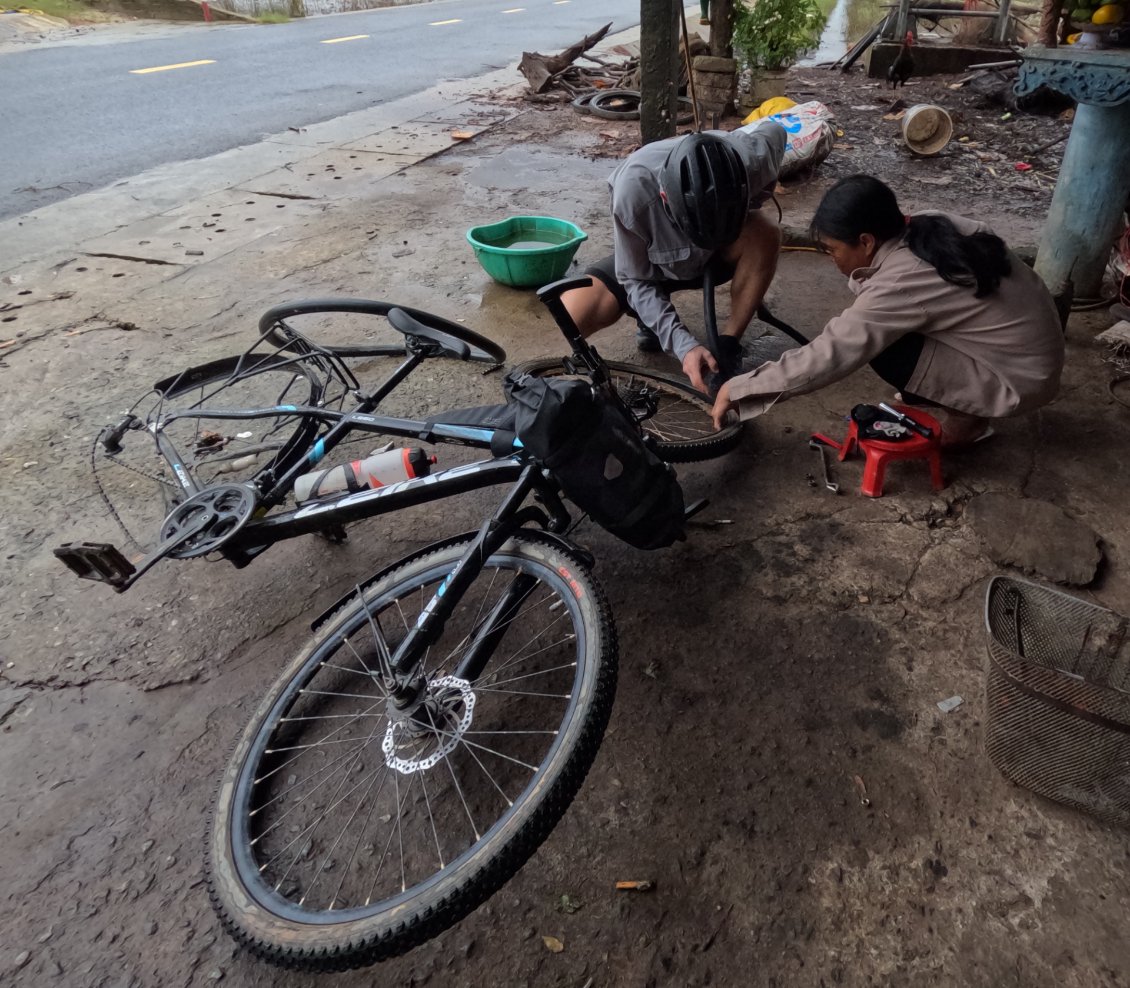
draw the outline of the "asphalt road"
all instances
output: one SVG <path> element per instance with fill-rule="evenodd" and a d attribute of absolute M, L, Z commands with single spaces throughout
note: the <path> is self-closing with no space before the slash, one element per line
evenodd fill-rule
<path fill-rule="evenodd" d="M 92 43 L 37 47 L 0 55 L 0 220 L 109 184 L 161 164 L 203 158 L 293 127 L 305 126 L 409 95 L 441 81 L 470 78 L 516 61 L 524 50 L 556 52 L 612 20 L 614 32 L 639 23 L 639 0 L 442 0 L 435 2 L 306 19 L 273 25 L 226 24 L 170 26 L 167 32 L 108 43 L 91 34 Z"/>

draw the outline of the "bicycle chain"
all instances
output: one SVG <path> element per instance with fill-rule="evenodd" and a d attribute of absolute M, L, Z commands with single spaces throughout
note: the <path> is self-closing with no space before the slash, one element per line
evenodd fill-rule
<path fill-rule="evenodd" d="M 140 551 L 145 552 L 146 548 L 132 533 L 121 518 L 104 488 L 101 482 L 96 460 L 98 442 L 96 438 L 91 446 L 90 455 L 91 471 L 98 491 L 109 513 L 129 541 Z M 175 488 L 176 486 L 164 478 L 151 475 L 138 468 L 119 460 L 110 454 L 106 454 L 106 459 L 118 466 L 128 471 L 133 472 L 147 479 L 168 487 Z"/>

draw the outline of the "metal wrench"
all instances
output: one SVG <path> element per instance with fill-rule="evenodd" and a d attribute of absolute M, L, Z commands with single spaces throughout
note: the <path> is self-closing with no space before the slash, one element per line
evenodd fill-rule
<path fill-rule="evenodd" d="M 815 439 L 809 439 L 809 448 L 815 450 L 819 451 L 821 459 L 823 475 L 823 479 L 825 487 L 834 494 L 840 494 L 840 489 L 839 484 L 832 479 L 828 455 L 828 450 L 826 444 Z"/>

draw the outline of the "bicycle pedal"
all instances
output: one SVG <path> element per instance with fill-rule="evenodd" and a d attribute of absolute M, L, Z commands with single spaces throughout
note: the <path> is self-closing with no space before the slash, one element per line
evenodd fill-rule
<path fill-rule="evenodd" d="M 113 544 L 80 542 L 65 544 L 54 549 L 54 555 L 62 561 L 68 568 L 80 578 L 108 584 L 117 588 L 123 587 L 136 570 L 134 566 Z"/>

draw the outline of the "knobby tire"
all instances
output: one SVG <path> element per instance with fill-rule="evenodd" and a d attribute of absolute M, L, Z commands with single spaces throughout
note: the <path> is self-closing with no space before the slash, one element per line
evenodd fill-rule
<path fill-rule="evenodd" d="M 364 692 L 370 682 L 364 637 L 375 619 L 387 636 L 395 617 L 406 626 L 465 551 L 467 542 L 444 547 L 405 563 L 365 589 L 317 631 L 267 693 L 236 746 L 220 785 L 208 847 L 208 883 L 213 904 L 227 931 L 258 956 L 285 967 L 322 971 L 358 967 L 405 952 L 452 925 L 485 901 L 512 876 L 546 838 L 576 794 L 596 754 L 612 708 L 617 668 L 616 635 L 606 600 L 579 560 L 535 533 L 522 532 L 493 554 L 459 607 L 474 609 L 477 589 L 488 586 L 468 627 L 488 612 L 498 578 L 537 580 L 482 674 L 469 687 L 478 693 L 473 721 L 448 759 L 408 775 L 391 765 L 377 735 L 396 731 L 388 715 L 359 746 L 347 747 L 355 738 L 323 737 L 330 753 L 292 742 L 325 729 L 305 725 L 330 718 L 312 714 L 355 694 L 369 719 L 379 721 L 377 698 Z M 384 794 L 397 818 L 375 813 L 385 781 L 366 810 L 360 801 L 328 856 L 325 846 L 336 829 L 322 819 L 346 816 L 327 792 L 316 798 L 315 789 L 328 786 L 334 759 L 349 757 L 387 775 L 397 794 Z M 418 833 L 402 820 L 405 813 L 422 814 L 420 795 L 410 804 L 406 784 L 427 772 L 420 784 L 440 860 L 448 822 L 456 833 L 465 809 L 472 833 L 464 851 L 401 892 L 401 885 L 431 841 L 424 826 Z M 310 799 L 317 799 L 306 815 L 317 816 L 306 847 L 271 891 L 286 859 L 271 853 L 306 817 L 296 815 Z M 509 753 L 549 746 L 534 772 L 488 756 L 478 741 L 502 735 Z M 392 751 L 409 762 L 460 729 L 429 731 L 412 721 L 416 739 Z M 374 902 L 342 897 L 370 880 L 375 889 L 387 864 L 395 880 L 398 846 L 400 877 L 387 896 Z M 547 709 L 554 718 L 562 705 L 567 709 L 552 731 L 531 729 L 527 711 Z M 306 770 L 327 776 L 303 796 L 296 767 L 312 748 Z M 475 824 L 478 808 L 497 804 L 502 812 L 489 828 Z M 364 785 L 365 773 L 351 765 L 334 770 L 357 789 Z M 506 707 L 506 730 L 492 730 L 491 706 Z M 336 678 L 349 682 L 350 693 L 310 687 Z M 505 791 L 510 776 L 527 780 L 512 802 Z M 464 623 L 458 610 L 444 630 L 457 640 Z M 448 770 L 456 782 L 442 808 L 438 798 Z M 573 678 L 566 696 L 551 692 L 560 677 Z M 551 624 L 530 637 L 543 610 Z M 440 641 L 427 654 L 443 657 L 450 644 Z M 542 672 L 521 672 L 540 662 L 550 666 Z M 484 775 L 504 794 L 496 798 Z M 505 698 L 524 684 L 520 699 Z M 573 654 L 572 665 L 558 660 Z"/>

